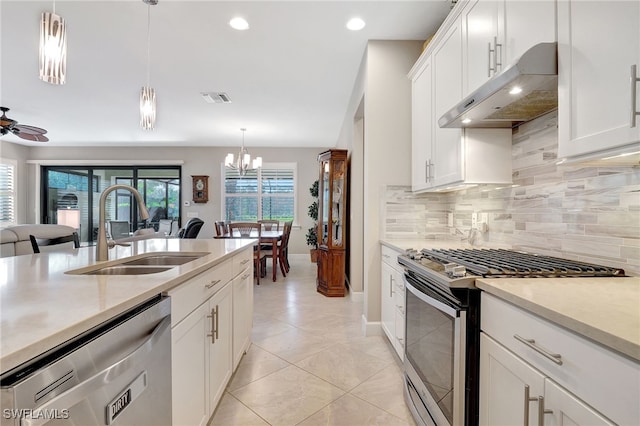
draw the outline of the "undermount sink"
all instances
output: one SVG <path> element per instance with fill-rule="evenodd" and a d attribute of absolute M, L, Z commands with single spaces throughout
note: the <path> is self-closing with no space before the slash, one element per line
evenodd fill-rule
<path fill-rule="evenodd" d="M 170 269 L 174 266 L 157 266 L 127 265 L 124 264 L 120 265 L 116 265 L 85 272 L 85 275 L 139 275 L 159 273 Z"/>
<path fill-rule="evenodd" d="M 177 266 L 191 262 L 209 254 L 206 252 L 155 252 L 132 259 L 128 258 L 120 259 L 118 263 L 110 262 L 110 265 L 104 266 L 95 265 L 91 267 L 78 269 L 66 272 L 67 274 L 78 275 L 143 275 L 159 273 L 166 271 Z"/>
<path fill-rule="evenodd" d="M 203 256 L 172 255 L 155 255 L 153 256 L 145 257 L 129 261 L 123 263 L 123 265 L 161 265 L 172 266 L 181 265 L 198 259 Z"/>

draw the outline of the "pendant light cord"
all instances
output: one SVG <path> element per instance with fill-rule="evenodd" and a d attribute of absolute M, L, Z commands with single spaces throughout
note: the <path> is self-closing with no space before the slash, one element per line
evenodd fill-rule
<path fill-rule="evenodd" d="M 148 4 L 148 17 L 147 46 L 147 87 L 150 87 L 150 43 L 151 39 L 150 34 L 150 14 L 151 6 L 152 5 Z"/>

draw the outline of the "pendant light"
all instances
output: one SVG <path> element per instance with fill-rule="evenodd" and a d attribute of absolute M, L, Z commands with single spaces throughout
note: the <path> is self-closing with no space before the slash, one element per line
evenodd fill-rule
<path fill-rule="evenodd" d="M 52 84 L 59 85 L 65 84 L 66 80 L 66 24 L 64 19 L 55 13 L 55 0 L 53 1 L 53 12 L 43 12 L 41 16 L 40 29 L 39 54 L 39 78 L 44 81 Z"/>
<path fill-rule="evenodd" d="M 251 162 L 251 157 L 244 145 L 244 135 L 247 128 L 241 128 L 242 134 L 242 145 L 236 161 L 234 163 L 234 155 L 230 152 L 225 158 L 225 166 L 230 169 L 237 170 L 240 176 L 245 176 L 248 171 L 252 171 L 258 169 L 262 167 L 262 157 L 257 157 Z M 251 163 L 252 167 L 248 167 Z"/>
<path fill-rule="evenodd" d="M 151 6 L 157 4 L 159 0 L 142 0 L 148 7 L 147 32 L 147 79 L 146 86 L 142 87 L 140 95 L 140 125 L 143 130 L 153 130 L 155 125 L 156 115 L 156 98 L 155 89 L 150 86 L 150 19 L 151 21 L 150 14 Z"/>

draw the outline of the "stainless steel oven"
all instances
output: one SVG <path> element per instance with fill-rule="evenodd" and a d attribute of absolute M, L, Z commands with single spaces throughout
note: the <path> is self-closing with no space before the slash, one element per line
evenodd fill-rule
<path fill-rule="evenodd" d="M 507 250 L 469 249 L 465 250 L 434 250 L 410 251 L 398 257 L 398 261 L 405 269 L 406 302 L 405 309 L 405 399 L 417 423 L 421 425 L 466 425 L 474 426 L 478 424 L 479 382 L 480 290 L 475 288 L 475 280 L 482 277 L 553 277 L 624 276 L 624 270 L 580 262 Z"/>
<path fill-rule="evenodd" d="M 409 271 L 405 274 L 406 296 L 406 322 L 405 367 L 407 399 L 410 403 L 410 409 L 417 420 L 427 425 L 460 425 L 470 423 L 465 420 L 465 416 L 478 410 L 468 410 L 467 406 L 477 400 L 477 394 L 470 395 L 469 391 L 476 388 L 478 358 L 468 358 L 475 353 L 479 337 L 479 328 L 477 320 L 478 290 L 469 288 L 452 290 L 446 289 L 423 276 Z"/>

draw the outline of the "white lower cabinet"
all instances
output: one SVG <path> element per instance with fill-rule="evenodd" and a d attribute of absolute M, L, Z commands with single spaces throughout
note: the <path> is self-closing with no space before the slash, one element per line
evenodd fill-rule
<path fill-rule="evenodd" d="M 243 355 L 249 347 L 251 335 L 253 316 L 253 273 L 252 268 L 247 268 L 233 279 L 233 351 L 233 369 L 236 369 Z"/>
<path fill-rule="evenodd" d="M 381 325 L 384 332 L 401 360 L 404 360 L 405 318 L 405 304 L 403 271 L 401 267 L 397 262 L 397 256 L 402 253 L 385 246 L 381 246 L 382 251 L 381 274 Z"/>
<path fill-rule="evenodd" d="M 250 344 L 253 309 L 253 273 L 250 262 L 245 262 L 252 257 L 252 246 L 230 259 L 200 274 L 167 293 L 172 299 L 172 425 L 206 425 L 220 400 L 229 381 L 243 354 Z"/>
<path fill-rule="evenodd" d="M 207 318 L 210 322 L 210 326 L 208 330 L 207 337 L 208 349 L 209 353 L 208 360 L 209 394 L 207 399 L 209 403 L 208 412 L 208 417 L 212 415 L 217 405 L 232 374 L 233 369 L 232 362 L 232 286 L 229 282 L 225 287 L 215 294 L 208 302 L 208 311 Z"/>
<path fill-rule="evenodd" d="M 207 334 L 209 330 L 210 322 L 206 317 L 208 313 L 208 304 L 204 303 L 172 329 L 172 425 L 205 425 L 209 419 L 207 402 L 208 390 L 208 377 L 204 372 L 208 370 L 209 363 Z"/>
<path fill-rule="evenodd" d="M 480 404 L 480 425 L 513 425 L 517 424 L 532 425 L 614 425 L 589 406 L 562 388 L 531 366 L 489 337 L 485 333 L 481 333 Z"/>
<path fill-rule="evenodd" d="M 483 292 L 481 304 L 482 308 L 480 352 L 480 425 L 513 425 L 517 424 L 544 425 L 587 425 L 640 424 L 640 364 L 501 299 Z"/>

